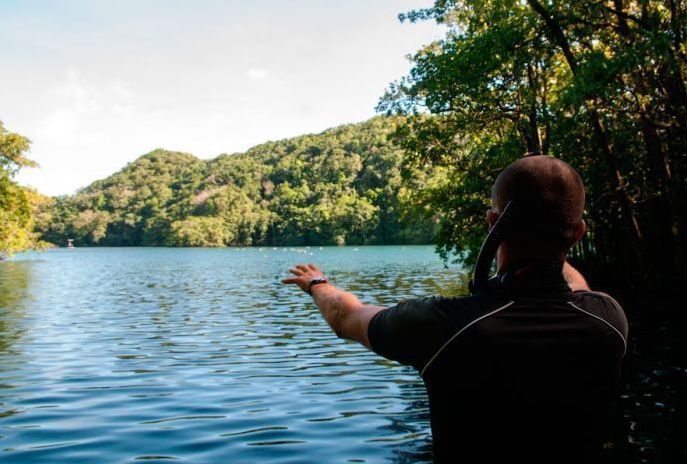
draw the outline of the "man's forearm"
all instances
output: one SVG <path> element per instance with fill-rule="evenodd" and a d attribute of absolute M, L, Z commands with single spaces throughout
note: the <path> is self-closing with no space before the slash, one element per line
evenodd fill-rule
<path fill-rule="evenodd" d="M 343 336 L 341 333 L 345 316 L 348 312 L 356 310 L 361 304 L 357 297 L 350 293 L 341 290 L 329 283 L 324 283 L 312 287 L 311 292 L 315 303 L 318 307 L 323 317 L 339 337 Z"/>
<path fill-rule="evenodd" d="M 282 279 L 283 284 L 296 284 L 303 290 L 311 294 L 323 317 L 330 326 L 339 337 L 359 342 L 369 348 L 370 344 L 368 337 L 368 327 L 372 317 L 385 307 L 370 305 L 363 305 L 356 296 L 351 293 L 340 290 L 328 283 L 322 271 L 314 264 L 298 264 L 288 270 L 294 276 Z"/>
<path fill-rule="evenodd" d="M 341 290 L 328 283 L 313 286 L 311 290 L 314 301 L 323 317 L 338 337 L 357 341 L 369 347 L 369 342 L 367 338 L 367 326 L 371 317 L 384 307 L 362 304 L 354 294 Z"/>

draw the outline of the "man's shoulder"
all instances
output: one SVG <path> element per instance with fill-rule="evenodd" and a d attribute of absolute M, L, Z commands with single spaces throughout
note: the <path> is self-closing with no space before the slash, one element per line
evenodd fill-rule
<path fill-rule="evenodd" d="M 509 295 L 499 292 L 488 292 L 455 298 L 450 304 L 460 308 L 461 318 L 469 320 L 475 318 L 483 316 L 495 311 L 499 311 L 512 304 L 513 300 Z"/>
<path fill-rule="evenodd" d="M 587 290 L 574 292 L 569 305 L 575 309 L 590 316 L 600 320 L 613 328 L 620 336 L 623 340 L 625 347 L 627 347 L 628 327 L 628 322 L 624 310 L 618 301 L 607 293 L 596 291 Z"/>
<path fill-rule="evenodd" d="M 591 290 L 582 290 L 573 292 L 573 299 L 577 302 L 596 306 L 600 305 L 607 306 L 619 312 L 623 312 L 623 308 L 617 300 L 610 295 L 604 292 Z"/>
<path fill-rule="evenodd" d="M 432 320 L 442 319 L 448 313 L 459 304 L 456 298 L 434 295 L 430 296 L 418 297 L 402 299 L 396 304 L 383 310 L 379 316 L 386 316 L 390 318 L 399 319 L 412 320 L 415 322 L 428 322 Z"/>
<path fill-rule="evenodd" d="M 502 302 L 507 302 L 508 298 L 504 295 L 495 293 L 485 293 L 483 294 L 460 296 L 447 296 L 435 295 L 404 299 L 398 302 L 395 307 L 406 309 L 414 309 L 424 311 L 438 311 L 447 310 L 451 311 L 460 310 L 474 310 L 487 309 Z"/>
<path fill-rule="evenodd" d="M 506 295 L 486 293 L 484 294 L 452 297 L 442 296 L 430 296 L 403 300 L 388 310 L 396 313 L 397 317 L 407 317 L 411 315 L 413 320 L 417 323 L 432 323 L 439 326 L 443 330 L 450 330 L 454 331 L 488 315 L 493 312 L 501 310 L 513 303 Z"/>
<path fill-rule="evenodd" d="M 460 297 L 432 296 L 404 299 L 394 305 L 380 311 L 372 317 L 368 326 L 368 336 L 372 350 L 387 358 L 406 364 L 415 366 L 419 371 L 423 372 L 430 359 L 440 351 L 443 345 L 459 332 L 492 312 L 500 306 L 498 297 L 487 295 Z"/>

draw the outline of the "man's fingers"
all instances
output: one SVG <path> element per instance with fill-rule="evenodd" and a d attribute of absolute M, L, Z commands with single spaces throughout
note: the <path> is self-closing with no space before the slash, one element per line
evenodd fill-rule
<path fill-rule="evenodd" d="M 298 268 L 300 267 L 293 267 L 288 271 L 292 274 L 298 275 L 302 275 L 306 273 L 306 272 L 310 272 L 310 270 L 304 271 L 305 270 Z"/>
<path fill-rule="evenodd" d="M 294 283 L 298 283 L 298 278 L 302 278 L 304 276 L 310 274 L 311 276 L 313 272 L 321 273 L 318 267 L 313 263 L 307 264 L 298 264 L 289 269 L 290 273 L 297 277 L 292 277 L 283 279 L 281 283 L 287 284 Z"/>

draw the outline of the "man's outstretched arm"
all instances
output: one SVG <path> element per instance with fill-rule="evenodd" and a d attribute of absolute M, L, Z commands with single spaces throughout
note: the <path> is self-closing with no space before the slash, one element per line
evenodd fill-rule
<path fill-rule="evenodd" d="M 586 280 L 583 275 L 566 261 L 563 266 L 563 275 L 566 281 L 570 287 L 573 291 L 590 291 L 590 288 Z"/>
<path fill-rule="evenodd" d="M 338 337 L 356 341 L 369 348 L 368 330 L 369 322 L 375 314 L 385 308 L 380 306 L 362 304 L 354 294 L 340 290 L 330 283 L 322 283 L 310 286 L 311 280 L 325 277 L 322 271 L 315 264 L 299 264 L 288 270 L 295 276 L 281 280 L 285 284 L 296 284 L 303 290 L 307 292 L 309 287 L 313 298 L 323 317 Z"/>

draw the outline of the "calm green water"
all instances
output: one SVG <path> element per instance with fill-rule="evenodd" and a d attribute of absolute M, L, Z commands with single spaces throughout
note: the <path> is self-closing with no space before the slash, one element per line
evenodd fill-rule
<path fill-rule="evenodd" d="M 86 462 L 90 463 L 179 460 L 193 463 L 310 462 L 428 462 L 431 446 L 426 397 L 421 382 L 413 370 L 384 360 L 357 345 L 334 338 L 308 297 L 294 287 L 283 287 L 279 282 L 288 267 L 299 262 L 318 262 L 336 283 L 361 295 L 364 301 L 390 305 L 400 299 L 434 293 L 454 294 L 462 292 L 460 270 L 446 270 L 431 247 L 312 248 L 308 249 L 166 249 L 140 248 L 53 250 L 39 254 L 25 254 L 0 265 L 0 461 L 16 463 Z"/>

